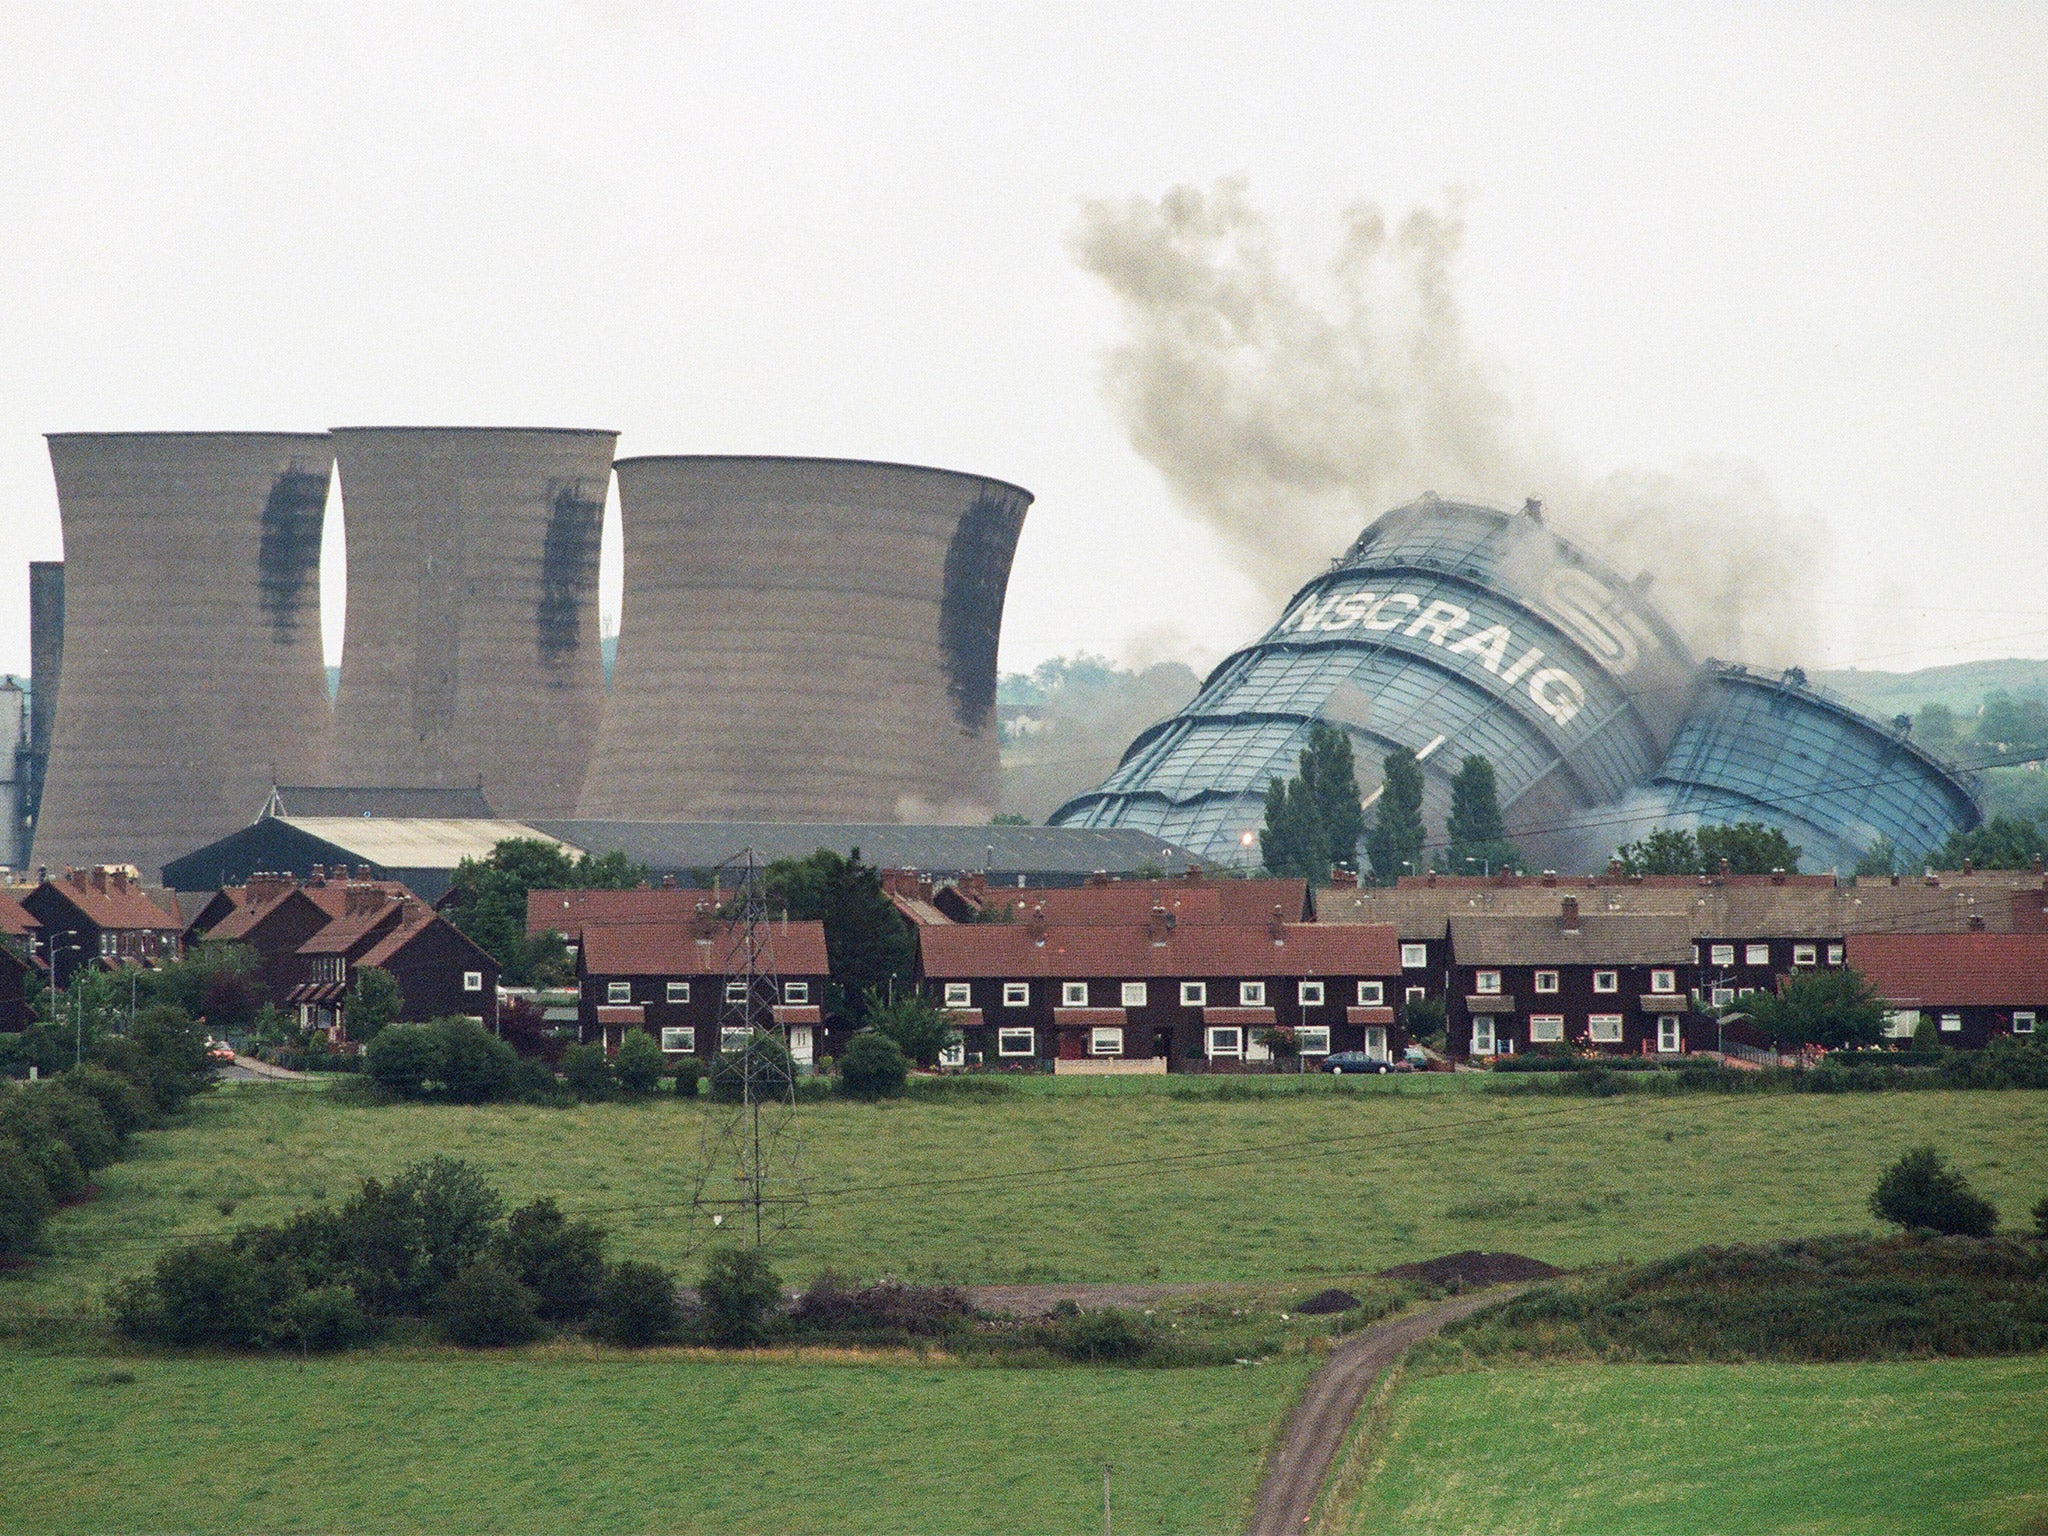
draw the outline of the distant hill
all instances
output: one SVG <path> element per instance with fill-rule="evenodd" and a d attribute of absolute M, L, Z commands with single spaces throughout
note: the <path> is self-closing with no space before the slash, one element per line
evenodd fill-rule
<path fill-rule="evenodd" d="M 2017 696 L 2029 693 L 2048 694 L 2048 659 L 2001 659 L 1958 664 L 1904 673 L 1850 669 L 1809 673 L 1810 678 L 1886 718 L 1902 713 L 1916 714 L 1929 703 L 1942 703 L 1961 717 L 1975 717 L 1987 694 L 2001 691 Z"/>

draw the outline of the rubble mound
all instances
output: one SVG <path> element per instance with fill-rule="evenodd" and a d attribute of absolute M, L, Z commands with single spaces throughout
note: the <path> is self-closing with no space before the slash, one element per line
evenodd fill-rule
<path fill-rule="evenodd" d="M 1380 1272 L 1378 1277 L 1400 1281 L 1415 1281 L 1442 1286 L 1456 1285 L 1466 1288 L 1555 1278 L 1563 1272 L 1558 1268 L 1526 1256 L 1511 1253 L 1468 1250 L 1427 1260 L 1395 1266 Z"/>
<path fill-rule="evenodd" d="M 1331 1288 L 1320 1292 L 1300 1303 L 1295 1309 L 1298 1314 L 1313 1316 L 1340 1313 L 1357 1307 L 1360 1303 L 1357 1297 L 1341 1289 Z"/>

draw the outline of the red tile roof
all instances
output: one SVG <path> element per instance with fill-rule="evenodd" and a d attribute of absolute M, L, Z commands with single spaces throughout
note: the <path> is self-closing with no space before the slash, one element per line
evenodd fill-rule
<path fill-rule="evenodd" d="M 39 928 L 39 924 L 33 915 L 29 913 L 11 893 L 0 892 L 0 934 L 18 937 L 25 936 Z"/>
<path fill-rule="evenodd" d="M 1865 976 L 1887 1000 L 1937 1006 L 2048 1006 L 2048 934 L 1968 932 L 1944 934 L 1850 934 L 1846 939 L 1848 965 Z"/>
<path fill-rule="evenodd" d="M 479 961 L 495 967 L 494 959 L 446 918 L 419 903 L 406 906 L 399 922 L 380 935 L 357 963 L 364 966 L 385 967 L 396 955 L 429 931 L 439 928 L 451 935 Z"/>
<path fill-rule="evenodd" d="M 1345 976 L 1391 976 L 1400 973 L 1398 940 L 1392 925 L 1284 923 L 1277 943 L 1269 925 L 1185 925 L 1166 930 L 1157 942 L 1146 925 L 1048 924 L 1041 931 L 1029 922 L 924 927 L 916 931 L 926 975 L 935 978 L 1012 977 L 1079 978 Z"/>
<path fill-rule="evenodd" d="M 43 887 L 57 894 L 100 930 L 178 932 L 182 928 L 181 920 L 150 899 L 139 883 L 120 875 L 78 870 L 44 882 Z"/>
<path fill-rule="evenodd" d="M 586 974 L 628 976 L 723 975 L 739 966 L 743 930 L 739 925 L 643 922 L 586 925 L 582 939 L 582 967 Z M 829 970 L 822 922 L 777 920 L 766 926 L 766 966 L 783 977 L 825 976 Z"/>
<path fill-rule="evenodd" d="M 711 892 L 695 889 L 668 888 L 623 890 L 553 889 L 530 889 L 527 899 L 526 930 L 529 937 L 554 930 L 575 941 L 588 925 L 651 922 L 689 922 L 703 906 L 707 911 L 716 907 Z"/>

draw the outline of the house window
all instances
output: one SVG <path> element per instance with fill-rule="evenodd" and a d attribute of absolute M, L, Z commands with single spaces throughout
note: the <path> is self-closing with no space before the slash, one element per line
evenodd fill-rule
<path fill-rule="evenodd" d="M 1827 964 L 1831 966 L 1841 966 L 1844 962 L 1844 946 L 1840 944 L 1828 944 L 1827 949 Z"/>
<path fill-rule="evenodd" d="M 1713 1006 L 1720 1007 L 1729 1005 L 1734 1001 L 1735 995 L 1733 989 L 1725 986 L 1717 986 L 1712 988 L 1711 999 Z"/>
<path fill-rule="evenodd" d="M 1016 1008 L 1029 1006 L 1029 982 L 1004 982 L 1003 987 L 1003 1005 L 1007 1008 Z"/>
<path fill-rule="evenodd" d="M 1681 1052 L 1682 1046 L 1679 1017 L 1664 1014 L 1658 1018 L 1658 1049 L 1660 1053 L 1671 1054 Z"/>
<path fill-rule="evenodd" d="M 1305 981 L 1298 983 L 1298 1003 L 1304 1007 L 1315 1007 L 1324 1005 L 1326 984 L 1323 980 Z"/>
<path fill-rule="evenodd" d="M 1490 1056 L 1496 1053 L 1495 1027 L 1493 1019 L 1489 1016 L 1474 1019 L 1472 1031 L 1471 1054 L 1477 1056 Z"/>
<path fill-rule="evenodd" d="M 944 1005 L 949 1008 L 968 1008 L 971 1004 L 971 984 L 964 982 L 949 982 L 944 984 Z"/>
<path fill-rule="evenodd" d="M 1944 1013 L 1940 1016 L 1939 1029 L 1943 1032 L 1960 1032 L 1962 1025 L 1961 1015 L 1957 1013 Z"/>
<path fill-rule="evenodd" d="M 1121 984 L 1121 1004 L 1126 1008 L 1147 1006 L 1147 984 L 1142 981 L 1126 981 Z"/>
<path fill-rule="evenodd" d="M 956 1034 L 941 1048 L 937 1060 L 941 1067 L 963 1067 L 966 1063 L 966 1050 L 964 1040 Z"/>
<path fill-rule="evenodd" d="M 1793 965 L 1798 966 L 1814 966 L 1817 962 L 1817 945 L 1807 943 L 1793 945 Z"/>
<path fill-rule="evenodd" d="M 1089 1000 L 1087 982 L 1066 981 L 1062 983 L 1062 1006 L 1087 1008 Z"/>
<path fill-rule="evenodd" d="M 746 1027 L 724 1026 L 720 1033 L 720 1048 L 723 1053 L 732 1054 L 744 1051 L 748 1043 L 750 1032 Z"/>
<path fill-rule="evenodd" d="M 1358 1006 L 1371 1007 L 1384 1006 L 1384 983 L 1380 981 L 1358 981 L 1356 992 Z"/>
<path fill-rule="evenodd" d="M 1895 1010 L 1885 1013 L 1884 1033 L 1888 1038 L 1901 1039 L 1910 1039 L 1916 1030 L 1919 1020 L 1918 1010 Z"/>
<path fill-rule="evenodd" d="M 1481 970 L 1475 974 L 1475 991 L 1482 995 L 1498 995 L 1501 989 L 1501 977 L 1499 971 Z"/>
<path fill-rule="evenodd" d="M 810 984 L 806 981 L 791 981 L 783 984 L 783 1001 L 789 1005 L 807 1005 L 810 1001 Z"/>
<path fill-rule="evenodd" d="M 2022 1034 L 2033 1034 L 2036 1015 L 2033 1011 L 2017 1011 L 2013 1014 L 2012 1023 L 2012 1031 L 2015 1035 Z"/>
<path fill-rule="evenodd" d="M 1621 1043 L 1623 1039 L 1622 1016 L 1612 1014 L 1596 1014 L 1589 1016 L 1589 1039 L 1596 1043 Z"/>
<path fill-rule="evenodd" d="M 1094 1056 L 1121 1056 L 1123 1049 L 1123 1030 L 1118 1027 L 1094 1027 L 1090 1033 L 1090 1054 Z"/>
<path fill-rule="evenodd" d="M 1538 970 L 1534 976 L 1534 991 L 1538 994 L 1556 994 L 1559 990 L 1559 973 L 1554 970 Z"/>
<path fill-rule="evenodd" d="M 1327 1056 L 1330 1052 L 1330 1031 L 1328 1026 L 1305 1026 L 1298 1027 L 1296 1034 L 1297 1048 L 1301 1056 Z"/>
<path fill-rule="evenodd" d="M 1674 970 L 1652 970 L 1650 991 L 1655 994 L 1668 995 L 1677 992 Z"/>
<path fill-rule="evenodd" d="M 1404 969 L 1426 968 L 1428 961 L 1427 945 L 1423 943 L 1402 943 L 1401 948 L 1401 962 Z"/>
<path fill-rule="evenodd" d="M 1266 1003 L 1266 983 L 1262 981 L 1246 981 L 1240 983 L 1239 1000 L 1241 1006 L 1250 1007 L 1263 1007 Z"/>
<path fill-rule="evenodd" d="M 1595 971 L 1593 981 L 1593 989 L 1596 994 L 1613 994 L 1618 992 L 1618 972 L 1611 970 Z"/>
<path fill-rule="evenodd" d="M 1211 1057 L 1241 1057 L 1243 1053 L 1243 1030 L 1236 1026 L 1211 1026 L 1206 1032 L 1206 1042 L 1207 1054 Z"/>
<path fill-rule="evenodd" d="M 1193 982 L 1183 981 L 1180 985 L 1180 1002 L 1182 1007 L 1199 1007 L 1206 1006 L 1206 983 L 1198 981 Z"/>
<path fill-rule="evenodd" d="M 725 984 L 724 1001 L 729 1004 L 746 1002 L 748 995 L 748 984 L 743 980 L 729 981 Z"/>
<path fill-rule="evenodd" d="M 1027 1057 L 1035 1054 L 1035 1031 L 1029 1028 L 1003 1028 L 998 1033 L 998 1055 L 1006 1057 Z"/>
<path fill-rule="evenodd" d="M 695 1049 L 695 1029 L 691 1027 L 664 1027 L 661 1031 L 661 1048 L 666 1053 L 693 1053 Z"/>
<path fill-rule="evenodd" d="M 1404 1002 L 1412 1004 L 1426 1000 L 1427 992 L 1426 987 L 1416 986 L 1408 986 L 1404 992 Z"/>
<path fill-rule="evenodd" d="M 606 998 L 608 1004 L 629 1004 L 631 1000 L 631 983 L 627 981 L 613 981 L 607 983 Z"/>
<path fill-rule="evenodd" d="M 1530 1039 L 1532 1043 L 1560 1043 L 1563 1039 L 1563 1017 L 1559 1015 L 1532 1015 L 1530 1022 Z"/>
<path fill-rule="evenodd" d="M 1732 966 L 1734 962 L 1734 946 L 1730 944 L 1713 944 L 1710 949 L 1710 960 L 1712 965 L 1720 967 Z"/>
<path fill-rule="evenodd" d="M 463 989 L 467 992 L 481 992 L 483 988 L 483 977 L 481 972 L 475 971 L 464 971 L 463 976 Z"/>
<path fill-rule="evenodd" d="M 1770 962 L 1770 952 L 1768 943 L 1748 943 L 1745 949 L 1745 964 L 1752 966 L 1768 966 Z"/>
<path fill-rule="evenodd" d="M 1753 987 L 1742 987 L 1737 990 L 1737 994 L 1738 1000 L 1755 994 L 1760 990 Z"/>

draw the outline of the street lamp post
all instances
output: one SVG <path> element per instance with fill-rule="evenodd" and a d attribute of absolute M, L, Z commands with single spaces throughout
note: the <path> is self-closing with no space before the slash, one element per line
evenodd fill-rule
<path fill-rule="evenodd" d="M 55 984 L 58 968 L 57 957 L 60 953 L 68 951 L 77 954 L 84 954 L 85 946 L 78 940 L 75 930 L 66 930 L 66 941 L 60 944 L 54 936 L 48 940 L 51 980 Z M 73 995 L 75 1029 L 74 1066 L 82 1065 L 82 1000 L 75 995 L 75 988 L 66 987 Z M 57 1019 L 61 1024 L 61 1013 Z"/>

